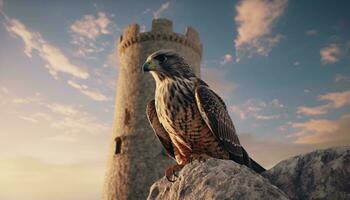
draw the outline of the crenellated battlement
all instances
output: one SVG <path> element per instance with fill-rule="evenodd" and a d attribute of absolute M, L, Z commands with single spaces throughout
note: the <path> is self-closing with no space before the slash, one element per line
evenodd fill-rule
<path fill-rule="evenodd" d="M 186 27 L 185 34 L 175 33 L 173 32 L 173 28 L 172 21 L 165 19 L 154 19 L 152 22 L 152 30 L 148 32 L 144 32 L 140 33 L 140 28 L 138 24 L 132 24 L 126 27 L 123 32 L 119 39 L 118 51 L 122 54 L 126 48 L 136 43 L 140 43 L 148 41 L 167 41 L 180 43 L 193 49 L 197 53 L 201 56 L 202 54 L 202 45 L 200 42 L 199 34 L 195 29 L 191 27 Z"/>
<path fill-rule="evenodd" d="M 149 55 L 161 49 L 173 49 L 184 58 L 195 74 L 200 78 L 200 66 L 202 54 L 202 45 L 200 41 L 198 32 L 191 27 L 187 27 L 184 33 L 175 33 L 173 29 L 173 22 L 166 19 L 153 19 L 151 30 L 147 32 L 142 32 L 140 26 L 137 24 L 128 25 L 123 31 L 119 39 L 118 48 L 118 55 L 119 66 L 116 101 L 115 106 L 115 112 L 108 168 L 106 175 L 103 196 L 103 200 L 130 199 L 146 199 L 149 192 L 149 189 L 154 182 L 164 175 L 164 169 L 171 164 L 173 164 L 173 160 L 169 159 L 163 152 L 163 147 L 160 142 L 154 139 L 154 133 L 145 114 L 145 110 L 149 101 L 155 97 L 155 89 L 156 85 L 153 78 L 150 74 L 142 74 L 140 70 Z M 140 174 L 141 171 L 142 178 L 135 178 L 135 174 Z M 137 163 L 143 163 L 141 166 Z M 149 166 L 155 166 L 151 169 Z"/>

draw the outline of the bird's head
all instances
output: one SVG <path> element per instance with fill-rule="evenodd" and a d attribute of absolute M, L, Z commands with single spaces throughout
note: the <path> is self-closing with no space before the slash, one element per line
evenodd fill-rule
<path fill-rule="evenodd" d="M 158 81 L 162 81 L 168 79 L 178 79 L 176 78 L 184 79 L 188 79 L 195 76 L 190 66 L 185 62 L 184 58 L 172 50 L 160 50 L 153 53 L 149 56 L 148 57 L 142 68 L 143 72 L 150 72 L 154 78 Z"/>

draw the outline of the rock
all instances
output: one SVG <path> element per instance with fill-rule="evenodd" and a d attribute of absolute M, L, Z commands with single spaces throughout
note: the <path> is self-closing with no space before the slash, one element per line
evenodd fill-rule
<path fill-rule="evenodd" d="M 347 147 L 341 147 L 315 151 L 304 155 L 300 155 L 281 162 L 271 169 L 263 173 L 263 176 L 269 179 L 271 183 L 275 185 L 285 192 L 292 200 L 317 199 L 334 199 L 339 200 L 344 199 L 350 199 L 350 146 Z"/>
<path fill-rule="evenodd" d="M 238 199 L 242 200 L 263 199 L 279 199 L 284 200 L 288 199 L 284 193 L 275 186 L 271 184 L 268 180 L 244 166 L 229 160 L 210 159 L 203 163 L 197 162 L 187 165 L 180 171 L 178 179 L 174 182 L 170 182 L 164 177 L 152 185 L 148 199 L 149 200 L 179 199 L 183 200 L 204 199 L 222 200 L 227 199 Z"/>

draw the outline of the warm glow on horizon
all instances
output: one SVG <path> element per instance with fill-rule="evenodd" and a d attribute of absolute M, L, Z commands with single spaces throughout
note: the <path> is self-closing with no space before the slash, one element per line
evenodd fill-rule
<path fill-rule="evenodd" d="M 179 32 L 187 26 L 191 26 L 198 30 L 204 50 L 201 67 L 201 76 L 224 100 L 237 130 L 242 144 L 254 160 L 269 168 L 288 157 L 322 148 L 350 145 L 350 11 L 350 1 L 321 1 L 315 10 L 314 1 L 266 0 L 246 0 L 214 2 L 205 0 L 199 4 L 192 1 L 133 1 L 129 3 L 118 1 L 87 1 L 83 4 L 77 1 L 64 1 L 45 3 L 37 1 L 20 1 L 0 0 L 0 200 L 75 200 L 79 199 L 94 200 L 101 198 L 111 136 L 119 65 L 116 50 L 116 43 L 124 28 L 131 23 L 139 24 L 142 32 L 150 30 L 152 18 L 164 17 L 173 21 L 174 31 Z"/>

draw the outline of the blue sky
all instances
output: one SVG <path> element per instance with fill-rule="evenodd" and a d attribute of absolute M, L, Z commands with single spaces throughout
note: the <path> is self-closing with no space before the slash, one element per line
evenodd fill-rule
<path fill-rule="evenodd" d="M 202 63 L 202 76 L 224 99 L 239 133 L 241 141 L 252 156 L 267 168 L 288 157 L 316 149 L 350 144 L 350 24 L 349 1 L 334 1 L 248 0 L 215 2 L 211 1 L 94 1 L 60 1 L 56 2 L 38 1 L 0 1 L 0 141 L 0 199 L 30 198 L 35 199 L 96 199 L 100 196 L 112 125 L 118 68 L 118 61 L 115 51 L 116 41 L 124 27 L 131 23 L 138 23 L 143 31 L 148 31 L 153 18 L 165 17 L 173 21 L 175 32 L 183 32 L 186 26 L 192 26 L 199 32 L 204 48 Z M 34 189 L 24 189 L 29 182 Z"/>

